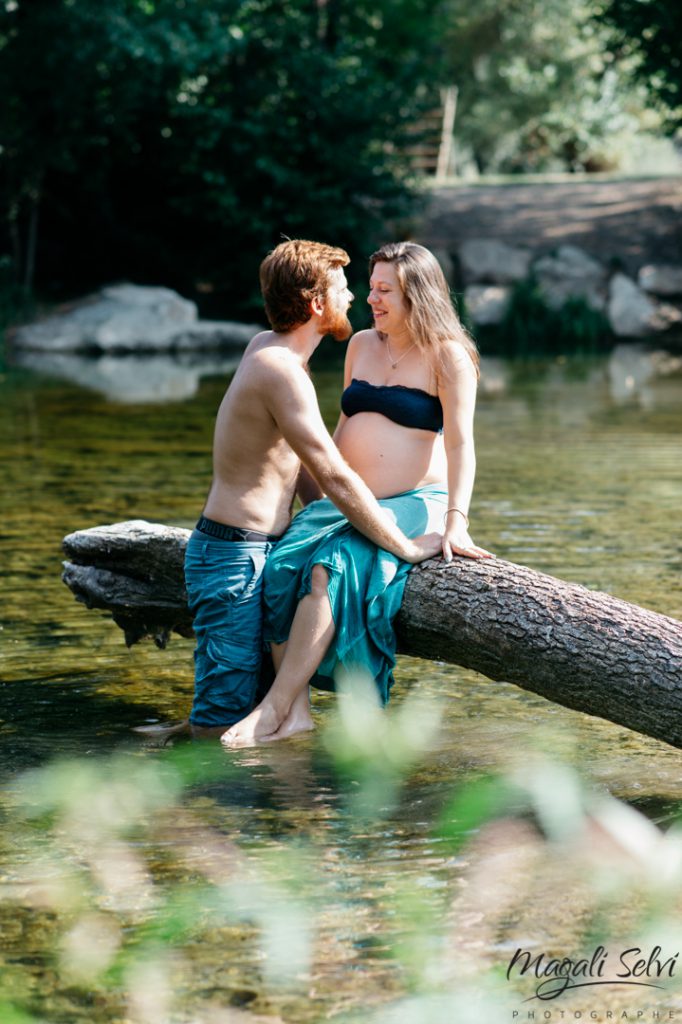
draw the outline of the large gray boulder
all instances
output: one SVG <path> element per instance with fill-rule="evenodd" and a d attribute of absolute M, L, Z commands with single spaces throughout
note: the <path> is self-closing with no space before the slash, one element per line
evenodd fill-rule
<path fill-rule="evenodd" d="M 649 264 L 640 268 L 638 275 L 638 284 L 644 291 L 660 296 L 682 296 L 682 266 L 673 264 Z"/>
<path fill-rule="evenodd" d="M 607 296 L 606 292 L 607 272 L 605 267 L 580 248 L 570 245 L 562 245 L 554 254 L 543 256 L 536 261 L 533 267 L 533 272 L 538 282 L 540 291 L 546 303 L 551 309 L 558 310 L 571 298 L 583 298 L 592 309 L 601 311 L 606 307 Z"/>
<path fill-rule="evenodd" d="M 631 279 L 619 272 L 612 279 L 610 283 L 608 306 L 608 316 L 613 333 L 620 337 L 643 337 L 663 331 L 682 322 L 682 311 L 673 305 L 655 302 Z"/>
<path fill-rule="evenodd" d="M 465 289 L 464 299 L 467 312 L 472 322 L 477 326 L 497 325 L 502 321 L 509 307 L 512 287 L 504 285 L 484 285 L 471 284 Z"/>
<path fill-rule="evenodd" d="M 168 288 L 121 284 L 103 288 L 98 294 L 62 308 L 51 316 L 13 330 L 10 336 L 12 345 L 17 349 L 56 352 L 142 352 L 207 349 L 236 345 L 243 348 L 260 327 L 238 323 L 198 320 L 197 306 Z"/>
<path fill-rule="evenodd" d="M 493 239 L 471 239 L 462 243 L 458 250 L 462 275 L 466 284 L 478 283 L 507 284 L 522 280 L 527 276 L 532 254 L 527 249 L 511 246 L 504 242 Z"/>

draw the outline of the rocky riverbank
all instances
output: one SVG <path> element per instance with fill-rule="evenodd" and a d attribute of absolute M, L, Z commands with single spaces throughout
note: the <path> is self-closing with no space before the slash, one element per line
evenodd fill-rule
<path fill-rule="evenodd" d="M 497 330 L 503 342 L 492 350 L 512 355 L 527 352 L 512 342 L 515 333 L 544 353 L 570 351 L 588 341 L 587 348 L 609 347 L 615 339 L 679 339 L 682 334 L 682 177 L 635 181 L 588 181 L 462 186 L 435 189 L 414 237 L 436 252 L 454 290 L 463 296 L 466 315 L 474 331 Z M 49 354 L 194 353 L 209 350 L 241 351 L 259 327 L 251 324 L 199 320 L 196 305 L 164 287 L 142 287 L 125 283 L 103 288 L 99 293 L 57 309 L 47 317 L 8 332 L 16 360 L 42 351 Z M 553 332 L 557 337 L 554 345 L 544 343 Z M 571 320 L 577 321 L 577 330 L 571 333 Z"/>
<path fill-rule="evenodd" d="M 132 353 L 195 352 L 229 348 L 242 350 L 253 335 L 263 328 L 257 325 L 223 321 L 200 321 L 196 304 L 182 297 L 170 289 L 122 283 L 103 288 L 96 294 L 57 308 L 48 316 L 7 332 L 12 349 L 22 352 L 117 354 Z"/>
<path fill-rule="evenodd" d="M 570 300 L 582 300 L 588 309 L 603 316 L 610 332 L 617 338 L 643 338 L 679 331 L 682 321 L 682 178 L 648 181 L 589 182 L 450 187 L 434 190 L 424 219 L 418 231 L 419 240 L 436 252 L 454 288 L 463 294 L 467 315 L 475 328 L 503 324 L 517 288 L 532 286 L 550 310 L 561 311 Z"/>

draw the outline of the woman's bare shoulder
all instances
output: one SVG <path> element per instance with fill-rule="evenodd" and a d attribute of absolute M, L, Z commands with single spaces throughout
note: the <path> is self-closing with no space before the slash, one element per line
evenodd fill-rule
<path fill-rule="evenodd" d="M 439 381 L 440 386 L 447 386 L 448 382 L 463 378 L 470 378 L 476 382 L 478 376 L 475 363 L 471 353 L 463 342 L 452 338 L 442 346 L 440 354 Z"/>
<path fill-rule="evenodd" d="M 346 351 L 346 366 L 353 362 L 356 358 L 369 355 L 379 340 L 376 331 L 372 329 L 364 329 L 353 334 L 348 344 Z"/>
<path fill-rule="evenodd" d="M 379 338 L 376 330 L 372 328 L 361 330 L 353 334 L 348 345 L 361 345 L 379 342 Z"/>

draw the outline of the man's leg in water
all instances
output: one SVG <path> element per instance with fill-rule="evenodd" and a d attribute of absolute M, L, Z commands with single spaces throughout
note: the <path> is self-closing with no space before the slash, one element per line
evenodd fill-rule
<path fill-rule="evenodd" d="M 190 720 L 193 735 L 216 735 L 248 714 L 253 706 L 259 678 L 262 654 L 262 575 L 266 559 L 272 545 L 265 542 L 228 541 L 215 538 L 195 529 L 188 543 L 185 564 L 185 574 L 189 606 L 194 615 L 194 628 L 196 640 L 194 697 Z"/>
<path fill-rule="evenodd" d="M 273 658 L 277 658 L 285 648 L 279 669 L 270 691 L 252 713 L 225 732 L 221 739 L 227 745 L 239 745 L 261 740 L 279 739 L 313 728 L 308 705 L 308 684 L 325 656 L 335 632 L 335 628 L 328 593 L 328 573 L 322 565 L 314 565 L 311 576 L 311 591 L 300 602 L 293 620 L 289 637 L 286 645 L 273 646 Z"/>
<path fill-rule="evenodd" d="M 159 739 L 185 733 L 204 738 L 220 736 L 228 727 L 244 718 L 253 706 L 260 675 L 262 651 L 262 572 L 272 543 L 262 542 L 224 541 L 195 530 L 188 541 L 185 563 L 185 578 L 190 610 L 193 614 L 196 640 L 194 701 L 189 721 L 168 726 L 146 727 L 136 730 Z"/>
<path fill-rule="evenodd" d="M 158 723 L 149 725 L 133 727 L 133 731 L 154 740 L 163 742 L 177 736 L 186 736 L 195 739 L 207 739 L 221 736 L 225 731 L 225 725 L 209 727 L 202 727 L 198 725 L 191 725 L 189 718 L 179 721 Z M 263 652 L 260 675 L 255 701 L 260 702 L 268 691 L 274 680 L 276 672 L 282 660 L 286 647 L 286 642 L 278 646 L 280 656 L 276 659 L 274 653 Z M 301 710 L 309 715 L 309 700 L 305 690 L 299 699 Z M 309 728 L 313 728 L 311 719 Z"/>

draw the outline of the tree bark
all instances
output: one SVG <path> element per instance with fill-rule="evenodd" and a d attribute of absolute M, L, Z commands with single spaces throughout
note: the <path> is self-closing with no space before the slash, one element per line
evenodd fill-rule
<path fill-rule="evenodd" d="M 682 748 L 682 622 L 501 559 L 481 561 L 457 559 L 448 565 L 433 559 L 410 572 L 403 605 L 396 622 L 400 652 L 448 662 L 475 670 L 494 680 L 510 682 L 564 706 L 608 720 Z M 62 579 L 88 607 L 107 609 L 124 632 L 128 646 L 149 634 L 163 648 L 172 631 L 191 637 L 192 627 L 183 583 L 182 564 L 189 531 L 137 521 L 73 532 L 63 540 L 67 558 Z"/>
<path fill-rule="evenodd" d="M 37 186 L 29 192 L 29 215 L 27 232 L 26 255 L 26 262 L 24 270 L 23 290 L 26 297 L 32 296 L 35 274 L 39 215 L 41 195 L 41 187 Z"/>

